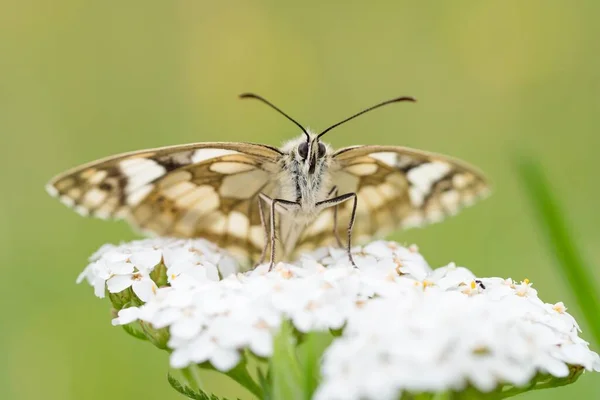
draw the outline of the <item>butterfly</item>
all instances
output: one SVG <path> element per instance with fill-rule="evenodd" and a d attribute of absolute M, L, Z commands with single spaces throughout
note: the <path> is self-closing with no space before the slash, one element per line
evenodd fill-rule
<path fill-rule="evenodd" d="M 104 219 L 123 219 L 142 232 L 153 235 L 189 238 L 202 237 L 229 250 L 240 258 L 262 264 L 268 256 L 270 268 L 280 259 L 289 259 L 320 246 L 337 245 L 346 249 L 349 261 L 356 266 L 351 251 L 352 245 L 387 235 L 397 230 L 420 226 L 440 221 L 488 194 L 490 189 L 483 175 L 472 166 L 445 156 L 399 146 L 361 145 L 334 150 L 320 139 L 332 129 L 365 113 L 388 104 L 415 100 L 410 97 L 400 97 L 377 104 L 337 123 L 316 135 L 267 100 L 251 92 L 239 97 L 260 100 L 301 128 L 301 136 L 286 143 L 280 148 L 254 143 L 211 142 L 172 146 L 119 154 L 74 168 L 53 178 L 46 187 L 48 193 L 83 216 L 92 216 Z"/>

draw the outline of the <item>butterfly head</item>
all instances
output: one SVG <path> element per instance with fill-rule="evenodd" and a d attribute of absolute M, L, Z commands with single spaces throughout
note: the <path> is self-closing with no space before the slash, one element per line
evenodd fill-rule
<path fill-rule="evenodd" d="M 290 142 L 284 147 L 284 151 L 287 151 L 296 163 L 301 166 L 302 170 L 307 174 L 311 175 L 322 170 L 326 163 L 327 156 L 331 151 L 330 147 L 325 143 L 321 142 L 318 136 L 307 132 L 304 135 Z"/>

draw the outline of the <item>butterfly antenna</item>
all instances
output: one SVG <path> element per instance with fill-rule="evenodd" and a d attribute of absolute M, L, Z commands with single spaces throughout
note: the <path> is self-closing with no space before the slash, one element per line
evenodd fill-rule
<path fill-rule="evenodd" d="M 329 131 L 361 115 L 378 108 L 389 104 L 408 101 L 411 102 L 416 102 L 415 98 L 411 97 L 403 96 L 405 97 L 400 97 L 393 99 L 385 101 L 376 105 L 372 106 L 337 123 L 331 126 L 320 133 L 316 138 L 319 138 Z"/>
<path fill-rule="evenodd" d="M 303 131 L 306 136 L 308 141 L 310 140 L 310 136 L 306 129 L 299 123 L 284 112 L 273 104 L 264 98 L 258 95 L 251 93 L 244 93 L 239 95 L 239 98 L 243 99 L 250 98 L 259 100 L 266 104 L 277 111 L 299 127 Z"/>

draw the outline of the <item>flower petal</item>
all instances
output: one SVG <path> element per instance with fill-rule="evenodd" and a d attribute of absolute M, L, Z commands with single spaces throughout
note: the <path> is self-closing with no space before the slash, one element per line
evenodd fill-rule
<path fill-rule="evenodd" d="M 138 280 L 134 280 L 132 284 L 132 288 L 134 292 L 142 301 L 146 302 L 152 299 L 156 294 L 158 288 L 154 282 L 149 277 L 145 277 Z"/>
<path fill-rule="evenodd" d="M 106 281 L 108 289 L 110 293 L 117 293 L 122 291 L 130 287 L 133 283 L 132 276 L 130 275 L 117 275 L 112 277 Z"/>

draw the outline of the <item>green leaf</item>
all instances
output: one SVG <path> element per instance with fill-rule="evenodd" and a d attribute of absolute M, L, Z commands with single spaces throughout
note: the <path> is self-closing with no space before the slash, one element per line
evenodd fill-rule
<path fill-rule="evenodd" d="M 512 387 L 504 388 L 496 393 L 496 397 L 492 397 L 494 400 L 499 399 L 503 399 L 515 396 L 525 392 L 559 387 L 574 383 L 579 378 L 583 372 L 584 368 L 579 366 L 569 366 L 569 375 L 561 378 L 556 377 L 546 374 L 540 373 L 534 378 L 529 386 L 523 387 Z"/>
<path fill-rule="evenodd" d="M 272 400 L 273 398 L 271 391 L 271 387 L 270 383 L 271 381 L 270 374 L 268 371 L 266 377 L 260 366 L 258 367 L 257 368 L 257 372 L 258 382 L 263 392 L 262 400 Z"/>
<path fill-rule="evenodd" d="M 138 339 L 144 340 L 148 340 L 143 330 L 139 324 L 138 322 L 135 322 L 124 325 L 122 325 L 122 328 L 130 335 Z"/>
<path fill-rule="evenodd" d="M 271 375 L 271 391 L 273 400 L 302 400 L 310 397 L 305 393 L 304 382 L 301 369 L 296 354 L 296 350 L 297 340 L 290 324 L 287 322 L 281 325 L 280 331 L 274 340 L 274 352 L 271 359 L 269 371 Z"/>
<path fill-rule="evenodd" d="M 565 221 L 566 217 L 551 189 L 548 181 L 538 163 L 526 158 L 520 161 L 519 170 L 523 185 L 534 207 L 538 221 L 546 238 L 549 249 L 554 255 L 557 264 L 570 285 L 579 306 L 592 331 L 597 345 L 600 345 L 600 298 L 599 291 L 593 286 L 594 279 L 588 268 L 590 264 L 584 260 L 574 241 Z"/>
<path fill-rule="evenodd" d="M 198 400 L 227 400 L 226 398 L 220 397 L 213 394 L 209 394 L 205 392 L 199 387 L 197 377 L 194 373 L 195 371 L 190 371 L 190 368 L 185 368 L 187 369 L 170 372 L 167 377 L 169 384 L 179 393 L 191 399 Z"/>
<path fill-rule="evenodd" d="M 329 331 L 334 337 L 338 337 L 342 336 L 343 332 L 343 328 L 339 328 L 341 329 L 330 329 Z"/>
<path fill-rule="evenodd" d="M 305 395 L 304 399 L 309 400 L 311 399 L 320 382 L 320 361 L 325 350 L 331 343 L 334 338 L 330 333 L 324 332 L 316 332 L 306 335 L 302 344 L 298 348 L 298 357 L 302 370 L 303 386 Z"/>
<path fill-rule="evenodd" d="M 262 389 L 266 396 L 267 392 L 270 399 L 310 400 L 318 386 L 320 382 L 320 363 L 323 353 L 334 338 L 329 332 L 318 332 L 301 335 L 301 343 L 299 340 L 299 336 L 291 324 L 286 321 L 274 341 L 274 353 L 271 359 L 267 378 L 270 383 L 269 390 Z M 262 381 L 266 378 L 259 371 L 258 379 Z"/>
<path fill-rule="evenodd" d="M 424 393 L 415 393 L 405 392 L 400 395 L 399 400 L 497 400 L 501 400 L 512 397 L 531 391 L 558 387 L 574 383 L 579 377 L 583 371 L 583 367 L 575 366 L 571 366 L 569 375 L 565 377 L 559 378 L 546 374 L 540 373 L 535 376 L 528 385 L 517 387 L 510 385 L 500 385 L 496 390 L 489 392 L 483 392 L 472 386 L 468 386 L 460 391 L 447 391 L 436 393 L 422 392 Z"/>

